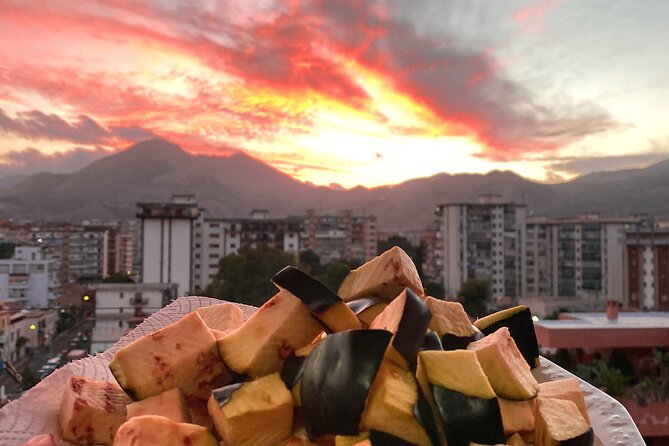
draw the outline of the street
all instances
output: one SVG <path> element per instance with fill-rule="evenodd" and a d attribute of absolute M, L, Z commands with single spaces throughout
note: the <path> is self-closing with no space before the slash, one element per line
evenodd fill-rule
<path fill-rule="evenodd" d="M 88 350 L 90 346 L 90 340 L 83 346 L 71 346 L 70 344 L 77 336 L 79 332 L 84 333 L 92 329 L 92 321 L 83 321 L 78 324 L 58 334 L 50 344 L 51 345 L 33 350 L 31 356 L 22 359 L 19 363 L 14 365 L 19 373 L 24 374 L 26 369 L 33 373 L 36 379 L 39 379 L 39 371 L 42 366 L 46 364 L 48 360 L 54 357 L 59 356 L 61 351 L 69 351 L 75 349 L 82 348 Z M 8 399 L 14 399 L 21 395 L 23 390 L 20 385 L 16 383 L 6 371 L 0 377 L 0 386 L 4 385 L 6 394 Z"/>

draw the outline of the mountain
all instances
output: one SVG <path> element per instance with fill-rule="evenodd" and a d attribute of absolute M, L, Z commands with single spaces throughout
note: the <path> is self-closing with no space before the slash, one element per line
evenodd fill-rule
<path fill-rule="evenodd" d="M 323 213 L 351 209 L 357 212 L 377 215 L 380 227 L 386 229 L 422 228 L 433 219 L 433 210 L 437 204 L 453 201 L 474 201 L 483 193 L 499 193 L 509 200 L 526 203 L 533 215 L 570 216 L 583 212 L 600 212 L 605 215 L 624 215 L 636 212 L 669 215 L 669 160 L 641 169 L 594 173 L 566 183 L 550 185 L 530 181 L 510 172 L 493 171 L 487 174 L 439 174 L 431 177 L 414 179 L 397 185 L 370 188 L 358 187 L 350 190 L 332 189 L 301 182 L 242 152 L 226 157 L 198 156 L 189 154 L 177 146 L 161 139 L 151 139 L 96 161 L 76 172 L 68 174 L 42 173 L 30 176 L 15 184 L 0 190 L 0 216 L 41 221 L 76 221 L 86 218 L 120 219 L 133 217 L 137 209 L 135 203 L 142 201 L 167 201 L 172 193 L 194 193 L 208 216 L 233 217 L 247 216 L 252 209 L 268 209 L 273 216 L 303 214 L 309 207 Z"/>

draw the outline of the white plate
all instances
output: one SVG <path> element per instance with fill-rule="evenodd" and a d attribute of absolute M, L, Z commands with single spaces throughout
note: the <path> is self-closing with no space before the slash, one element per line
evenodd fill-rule
<path fill-rule="evenodd" d="M 623 405 L 613 398 L 585 381 L 580 380 L 593 431 L 602 444 L 608 446 L 644 446 L 645 442 L 628 412 Z M 541 365 L 533 370 L 533 374 L 539 383 L 543 382 L 575 377 L 574 375 L 545 358 L 541 357 Z"/>

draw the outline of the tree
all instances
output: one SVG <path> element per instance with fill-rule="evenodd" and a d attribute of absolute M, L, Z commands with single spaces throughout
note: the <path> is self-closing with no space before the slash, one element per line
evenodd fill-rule
<path fill-rule="evenodd" d="M 329 264 L 327 266 L 324 273 L 315 277 L 319 280 L 334 292 L 337 293 L 339 287 L 344 279 L 352 268 L 351 264 L 345 261 L 340 260 Z"/>
<path fill-rule="evenodd" d="M 484 317 L 487 313 L 487 306 L 486 304 L 490 297 L 490 286 L 488 280 L 474 278 L 468 280 L 462 284 L 458 295 L 458 299 L 462 304 L 466 312 L 473 317 Z"/>
<path fill-rule="evenodd" d="M 236 254 L 224 257 L 220 260 L 218 273 L 206 290 L 207 295 L 215 298 L 257 306 L 262 305 L 277 292 L 277 288 L 271 283 L 271 277 L 283 267 L 297 263 L 293 255 L 277 249 L 262 248 L 255 250 L 243 250 Z"/>
<path fill-rule="evenodd" d="M 439 299 L 445 299 L 445 290 L 443 284 L 440 282 L 424 281 L 424 290 L 427 295 Z"/>
<path fill-rule="evenodd" d="M 320 258 L 317 253 L 312 250 L 308 250 L 300 253 L 299 258 L 300 265 L 304 268 L 304 271 L 312 275 L 322 274 L 323 268 L 320 262 Z"/>
<path fill-rule="evenodd" d="M 121 272 L 118 272 L 111 274 L 103 279 L 102 282 L 105 283 L 134 283 L 134 281 L 131 276 L 125 273 Z"/>

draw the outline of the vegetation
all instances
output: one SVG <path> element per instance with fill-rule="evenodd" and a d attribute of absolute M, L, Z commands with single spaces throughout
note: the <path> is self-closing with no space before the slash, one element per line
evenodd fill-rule
<path fill-rule="evenodd" d="M 470 279 L 463 283 L 458 294 L 458 299 L 462 304 L 466 312 L 473 317 L 484 317 L 487 313 L 487 303 L 490 298 L 490 285 L 488 281 L 484 279 Z"/>
<path fill-rule="evenodd" d="M 264 248 L 256 250 L 244 250 L 232 255 L 222 258 L 219 263 L 219 270 L 216 276 L 206 289 L 206 294 L 215 298 L 257 306 L 262 305 L 277 292 L 277 288 L 271 283 L 270 279 L 274 274 L 287 265 L 295 264 L 296 260 L 294 256 L 281 250 Z"/>
<path fill-rule="evenodd" d="M 640 361 L 640 374 L 642 377 L 641 381 L 632 388 L 630 392 L 630 396 L 635 399 L 639 405 L 644 405 L 649 403 L 669 401 L 669 352 L 664 352 L 658 349 L 653 349 L 652 355 L 648 357 L 644 358 Z"/>
<path fill-rule="evenodd" d="M 612 396 L 617 396 L 624 395 L 632 378 L 616 368 L 601 360 L 596 360 L 593 366 L 581 364 L 577 365 L 576 374 L 581 378 L 600 388 Z"/>
<path fill-rule="evenodd" d="M 106 277 L 101 281 L 104 283 L 134 283 L 134 281 L 131 276 L 125 273 L 121 272 L 116 272 Z"/>

